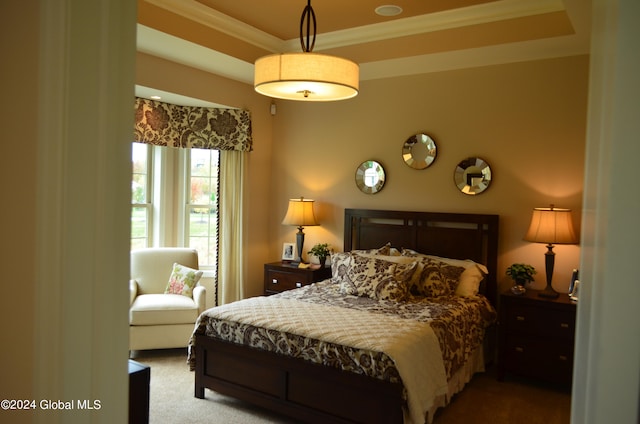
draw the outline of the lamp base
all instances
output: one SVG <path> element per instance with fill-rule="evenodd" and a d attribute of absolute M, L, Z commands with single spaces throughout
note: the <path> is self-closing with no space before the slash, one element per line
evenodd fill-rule
<path fill-rule="evenodd" d="M 549 243 L 547 246 L 548 250 L 545 254 L 545 260 L 546 280 L 547 284 L 544 290 L 539 293 L 539 297 L 547 298 L 552 299 L 559 297 L 559 293 L 554 290 L 552 286 L 552 279 L 554 266 L 555 254 L 553 251 L 553 244 Z"/>
<path fill-rule="evenodd" d="M 539 298 L 540 297 L 554 299 L 559 297 L 559 293 L 554 290 L 551 285 L 547 285 L 544 290 L 538 293 Z"/>

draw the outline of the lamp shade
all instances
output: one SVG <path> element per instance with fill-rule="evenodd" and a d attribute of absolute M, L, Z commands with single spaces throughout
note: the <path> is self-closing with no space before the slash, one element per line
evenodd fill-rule
<path fill-rule="evenodd" d="M 529 229 L 525 235 L 524 240 L 532 242 L 552 244 L 575 244 L 578 240 L 575 232 L 573 226 L 570 209 L 553 208 L 553 206 L 549 208 L 534 208 Z"/>
<path fill-rule="evenodd" d="M 297 227 L 314 226 L 319 225 L 314 214 L 313 205 L 315 200 L 305 199 L 301 197 L 300 199 L 289 199 L 288 209 L 282 223 L 284 225 L 299 226 Z"/>
<path fill-rule="evenodd" d="M 333 56 L 308 52 L 286 53 L 269 55 L 260 58 L 255 62 L 254 77 L 254 88 L 258 93 L 275 98 L 293 100 L 316 101 L 331 101 L 348 99 L 357 96 L 359 88 L 359 68 L 357 64 L 349 60 Z"/>

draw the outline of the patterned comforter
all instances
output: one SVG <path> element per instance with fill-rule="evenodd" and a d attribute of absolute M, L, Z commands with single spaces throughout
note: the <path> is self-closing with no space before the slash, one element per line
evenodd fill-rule
<path fill-rule="evenodd" d="M 338 284 L 325 281 L 272 296 L 247 299 L 207 310 L 199 318 L 193 334 L 202 334 L 234 343 L 248 345 L 261 349 L 392 382 L 403 382 L 411 414 L 416 416 L 429 406 L 429 400 L 446 390 L 447 381 L 482 343 L 486 327 L 496 320 L 496 312 L 484 297 L 465 298 L 456 296 L 436 299 L 414 298 L 404 302 L 384 301 L 341 294 Z M 191 348 L 188 360 L 192 369 L 196 365 Z"/>

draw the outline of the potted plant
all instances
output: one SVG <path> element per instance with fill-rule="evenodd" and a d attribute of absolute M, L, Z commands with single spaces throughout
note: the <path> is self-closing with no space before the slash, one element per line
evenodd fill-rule
<path fill-rule="evenodd" d="M 534 276 L 537 272 L 533 266 L 527 264 L 519 263 L 514 263 L 506 269 L 506 275 L 510 277 L 514 281 L 514 285 L 510 290 L 515 294 L 524 294 L 526 291 L 525 284 L 529 283 L 534 281 Z"/>
<path fill-rule="evenodd" d="M 330 249 L 328 243 L 318 243 L 311 248 L 307 253 L 316 256 L 318 259 L 321 267 L 325 266 L 326 259 L 330 254 Z"/>

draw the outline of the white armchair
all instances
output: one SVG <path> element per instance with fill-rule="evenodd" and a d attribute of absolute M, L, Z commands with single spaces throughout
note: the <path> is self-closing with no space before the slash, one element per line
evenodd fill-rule
<path fill-rule="evenodd" d="M 138 350 L 186 347 L 193 330 L 196 319 L 206 309 L 206 288 L 198 283 L 192 290 L 192 297 L 181 294 L 164 294 L 173 270 L 174 263 L 197 270 L 198 266 L 197 250 L 188 248 L 145 248 L 131 251 L 130 310 L 129 316 L 130 330 L 129 350 Z"/>

